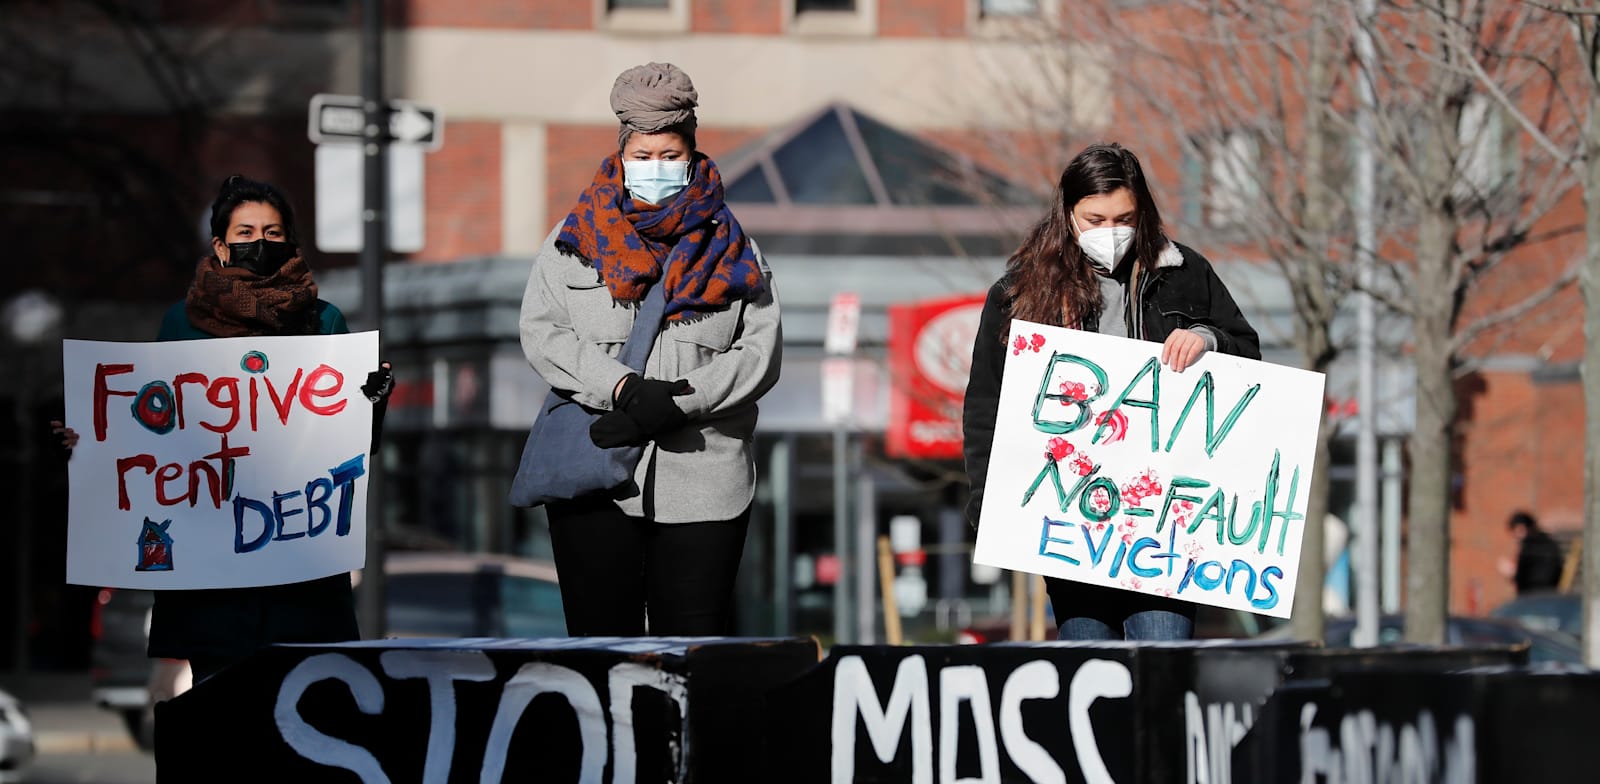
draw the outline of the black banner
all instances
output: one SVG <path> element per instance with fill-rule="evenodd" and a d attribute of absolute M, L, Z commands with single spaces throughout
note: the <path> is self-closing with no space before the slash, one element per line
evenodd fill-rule
<path fill-rule="evenodd" d="M 775 685 L 795 679 L 816 664 L 819 652 L 814 640 L 705 638 L 590 639 L 542 640 L 391 640 L 335 645 L 274 647 L 227 669 L 178 698 L 158 705 L 156 757 L 160 781 L 383 782 L 507 781 L 568 782 L 743 782 L 768 765 L 760 732 L 765 696 Z"/>

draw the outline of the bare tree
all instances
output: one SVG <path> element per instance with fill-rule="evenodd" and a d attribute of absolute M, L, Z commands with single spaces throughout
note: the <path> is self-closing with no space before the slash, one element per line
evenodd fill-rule
<path fill-rule="evenodd" d="M 1524 65 L 1516 80 L 1507 84 L 1505 78 L 1473 67 L 1470 73 L 1526 135 L 1558 166 L 1569 167 L 1582 186 L 1586 243 L 1579 278 L 1585 313 L 1583 325 L 1585 342 L 1582 378 L 1586 415 L 1585 422 L 1585 516 L 1584 539 L 1587 543 L 1582 569 L 1584 598 L 1583 635 L 1584 662 L 1591 667 L 1600 667 L 1600 548 L 1594 545 L 1600 541 L 1600 417 L 1593 412 L 1600 412 L 1600 9 L 1593 4 L 1528 2 L 1523 5 L 1531 9 L 1529 27 L 1535 32 L 1506 54 Z M 1548 104 L 1518 100 L 1516 86 L 1531 82 L 1552 98 Z M 1460 34 L 1455 45 L 1470 47 L 1473 42 Z"/>
<path fill-rule="evenodd" d="M 1549 224 L 1560 217 L 1551 212 L 1574 185 L 1569 168 L 1538 145 L 1520 145 L 1521 136 L 1504 128 L 1487 83 L 1507 86 L 1506 100 L 1517 105 L 1544 105 L 1538 115 L 1560 121 L 1548 95 L 1541 96 L 1524 76 L 1525 61 L 1516 54 L 1534 22 L 1529 8 L 1476 0 L 1434 0 L 1421 3 L 1383 3 L 1375 17 L 1357 22 L 1368 24 L 1377 52 L 1373 68 L 1356 74 L 1370 83 L 1377 98 L 1376 138 L 1363 140 L 1375 148 L 1389 196 L 1378 204 L 1381 223 L 1388 225 L 1377 249 L 1390 280 L 1373 292 L 1410 318 L 1416 377 L 1416 426 L 1410 440 L 1409 531 L 1406 570 L 1406 638 L 1414 642 L 1444 643 L 1449 595 L 1450 523 L 1459 375 L 1473 369 L 1468 347 L 1478 339 L 1516 323 L 1575 280 L 1577 266 L 1545 244 L 1576 227 Z"/>

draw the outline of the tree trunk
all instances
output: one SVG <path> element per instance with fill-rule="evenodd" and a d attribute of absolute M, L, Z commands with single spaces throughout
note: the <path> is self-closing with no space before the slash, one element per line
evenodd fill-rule
<path fill-rule="evenodd" d="M 1600 485 L 1600 388 L 1600 72 L 1592 75 L 1588 114 L 1584 130 L 1586 155 L 1583 180 L 1587 242 L 1585 259 L 1580 276 L 1580 287 L 1585 306 L 1584 327 L 1585 349 L 1582 372 L 1582 381 L 1585 404 L 1585 454 L 1584 488 L 1586 509 L 1581 572 L 1583 591 L 1582 644 L 1584 664 L 1591 668 L 1600 668 Z"/>
<path fill-rule="evenodd" d="M 1452 220 L 1442 212 L 1431 209 L 1425 213 L 1419 227 L 1417 251 L 1416 309 L 1414 323 L 1416 382 L 1416 425 L 1409 440 L 1412 463 L 1408 504 L 1409 511 L 1406 556 L 1405 640 L 1418 643 L 1439 644 L 1446 642 L 1446 620 L 1448 615 L 1450 546 L 1449 531 L 1452 490 L 1452 438 L 1457 403 L 1454 385 L 1451 319 L 1453 300 L 1450 279 Z"/>

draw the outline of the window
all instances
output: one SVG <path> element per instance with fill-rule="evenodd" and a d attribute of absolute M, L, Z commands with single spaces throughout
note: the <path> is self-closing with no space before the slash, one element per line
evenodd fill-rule
<path fill-rule="evenodd" d="M 1479 201 L 1490 198 L 1504 187 L 1513 173 L 1517 154 L 1515 138 L 1503 113 L 1490 97 L 1480 94 L 1471 96 L 1463 107 L 1458 126 L 1459 156 L 1457 162 L 1457 180 L 1452 193 L 1458 200 Z"/>
<path fill-rule="evenodd" d="M 1184 214 L 1186 223 L 1212 229 L 1225 229 L 1241 225 L 1250 220 L 1257 206 L 1261 191 L 1258 179 L 1261 153 L 1258 138 L 1248 130 L 1230 130 L 1194 139 L 1185 161 L 1185 195 Z"/>
<path fill-rule="evenodd" d="M 828 35 L 873 35 L 877 29 L 877 0 L 783 0 L 787 31 L 794 33 Z"/>
<path fill-rule="evenodd" d="M 690 19 L 689 6 L 690 0 L 594 0 L 596 17 L 602 30 L 625 32 L 669 33 L 688 31 Z"/>
<path fill-rule="evenodd" d="M 979 0 L 979 11 L 980 17 L 989 18 L 1000 17 L 1037 16 L 1040 12 L 1040 0 Z"/>

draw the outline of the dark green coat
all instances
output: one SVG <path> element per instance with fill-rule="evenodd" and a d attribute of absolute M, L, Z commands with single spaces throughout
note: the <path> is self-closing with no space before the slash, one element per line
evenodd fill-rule
<path fill-rule="evenodd" d="M 198 657 L 240 659 L 260 648 L 279 643 L 339 642 L 359 639 L 350 575 L 340 574 L 309 581 L 276 586 L 155 592 L 147 652 L 150 657 L 189 659 Z M 182 301 L 167 311 L 157 339 L 163 341 L 215 338 L 192 325 Z M 349 332 L 343 315 L 334 305 L 318 300 L 320 334 L 341 334 Z"/>

